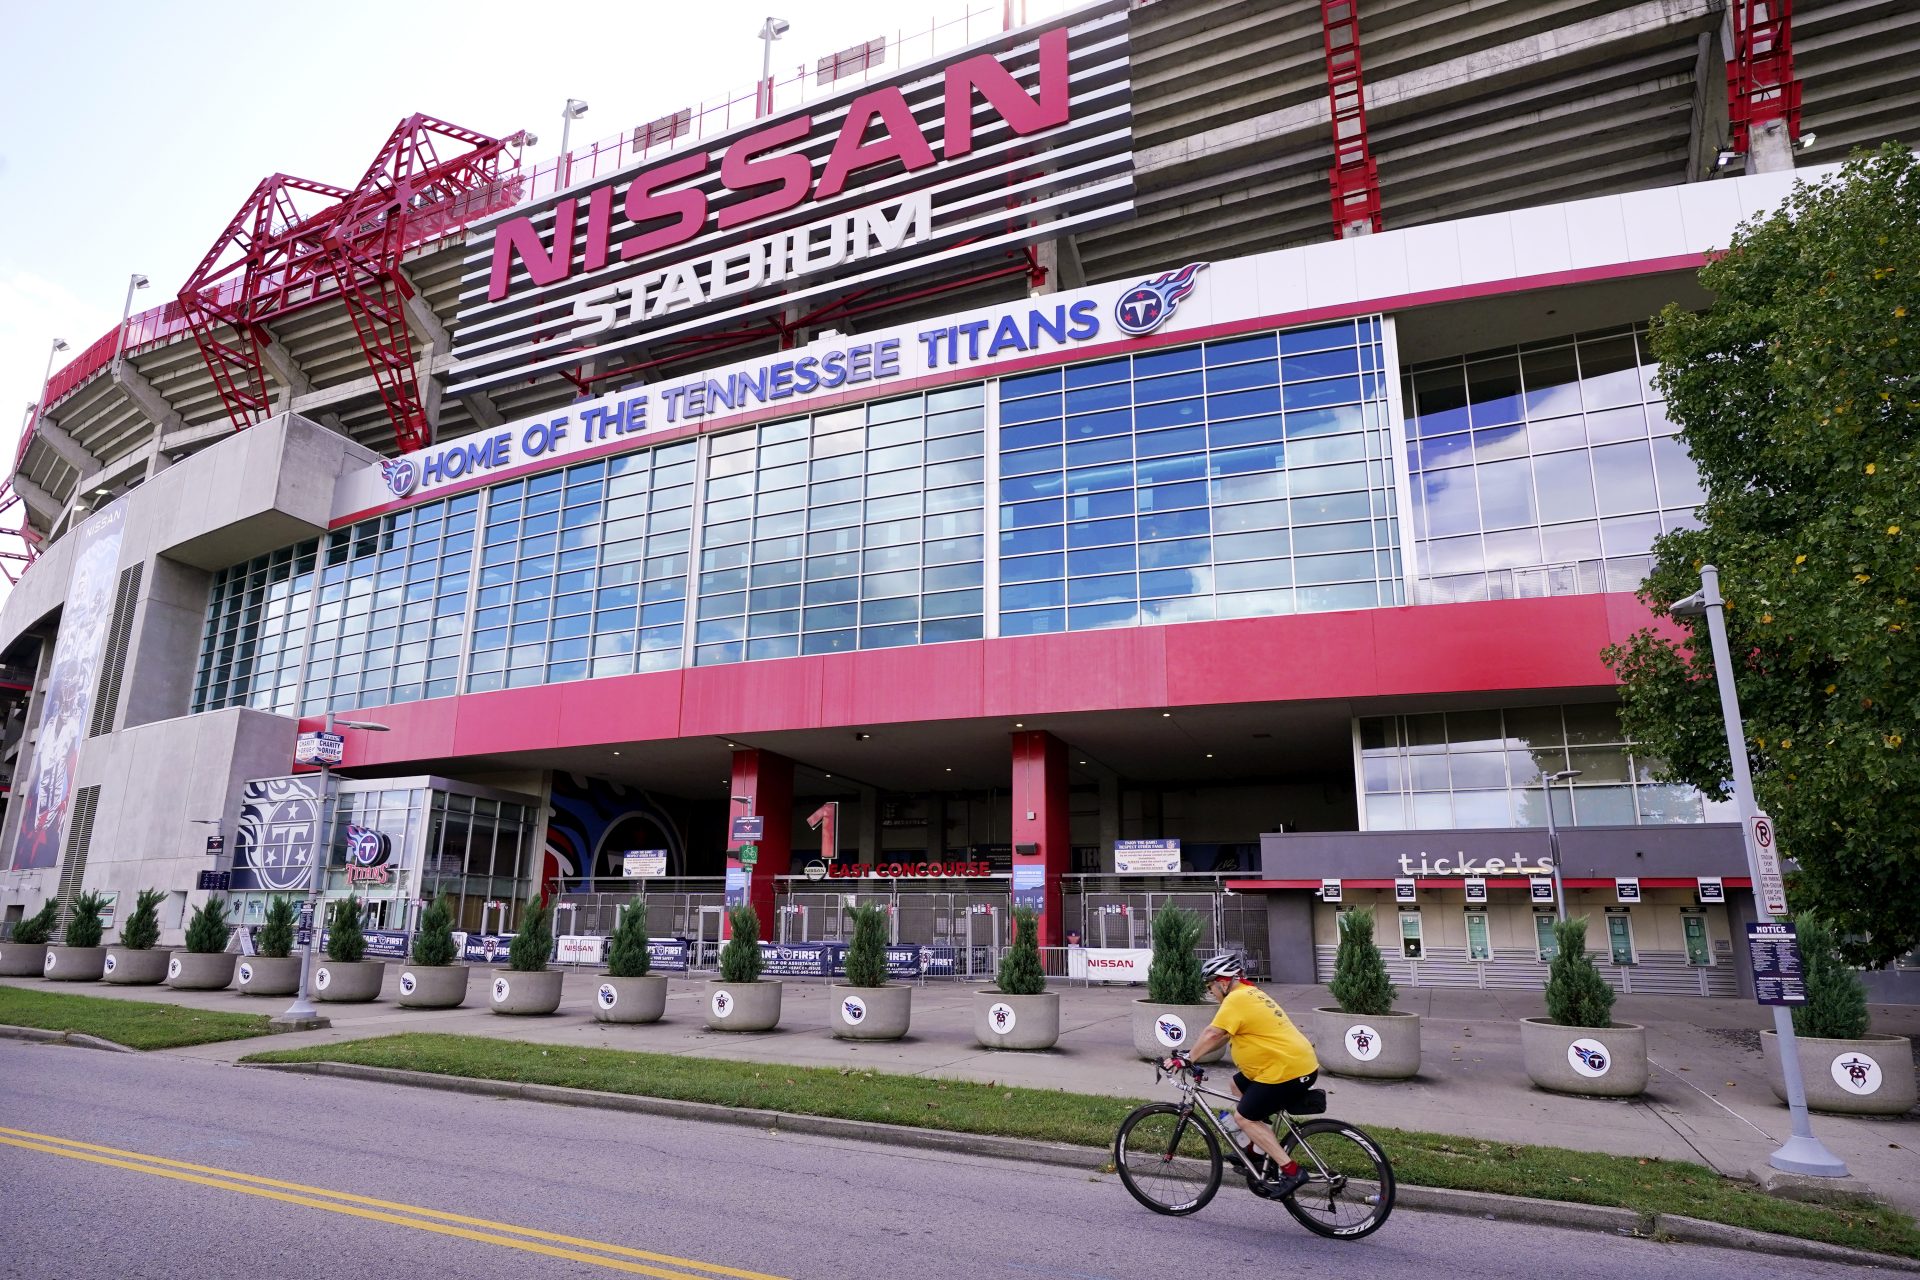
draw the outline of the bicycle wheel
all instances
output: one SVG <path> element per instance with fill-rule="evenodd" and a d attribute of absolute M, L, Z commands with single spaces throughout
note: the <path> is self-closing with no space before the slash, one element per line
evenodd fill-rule
<path fill-rule="evenodd" d="M 1332 1238 L 1357 1240 L 1380 1228 L 1392 1211 L 1396 1187 L 1390 1164 L 1376 1143 L 1360 1129 L 1337 1120 L 1318 1119 L 1297 1124 L 1292 1132 L 1282 1136 L 1283 1144 L 1308 1175 L 1308 1181 L 1283 1202 L 1293 1217 L 1312 1232 Z"/>
<path fill-rule="evenodd" d="M 1121 1181 L 1138 1202 L 1157 1212 L 1176 1216 L 1191 1214 L 1204 1207 L 1218 1191 L 1222 1175 L 1222 1160 L 1217 1138 L 1204 1122 L 1171 1103 L 1146 1105 L 1132 1112 L 1123 1122 L 1115 1139 L 1114 1158 Z"/>

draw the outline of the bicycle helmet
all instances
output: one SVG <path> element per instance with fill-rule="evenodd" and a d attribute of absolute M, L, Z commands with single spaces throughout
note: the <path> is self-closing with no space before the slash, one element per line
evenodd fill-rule
<path fill-rule="evenodd" d="M 1238 979 L 1243 975 L 1244 967 L 1240 958 L 1236 955 L 1226 953 L 1214 957 L 1203 963 L 1202 968 L 1203 978 L 1210 983 L 1218 978 Z"/>

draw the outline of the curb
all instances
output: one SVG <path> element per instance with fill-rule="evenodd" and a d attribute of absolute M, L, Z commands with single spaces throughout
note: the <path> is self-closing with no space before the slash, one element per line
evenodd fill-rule
<path fill-rule="evenodd" d="M 118 1053 L 138 1053 L 135 1049 L 97 1037 L 73 1031 L 54 1031 L 45 1029 L 0 1025 L 0 1038 L 4 1038 L 47 1043 L 58 1043 Z"/>
<path fill-rule="evenodd" d="M 561 1086 L 479 1079 L 333 1062 L 235 1064 L 255 1069 L 326 1076 L 470 1094 L 744 1126 L 1084 1170 L 1109 1168 L 1110 1156 L 1104 1149 L 991 1135 L 978 1135 L 598 1091 Z M 1402 1185 L 1396 1191 L 1396 1205 L 1416 1210 L 1748 1251 L 1920 1274 L 1920 1261 L 1673 1215 L 1645 1215 L 1629 1209 L 1462 1190 Z"/>

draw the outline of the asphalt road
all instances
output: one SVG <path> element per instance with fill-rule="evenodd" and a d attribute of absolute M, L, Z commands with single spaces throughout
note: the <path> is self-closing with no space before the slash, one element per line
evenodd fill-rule
<path fill-rule="evenodd" d="M 172 1058 L 0 1041 L 0 1276 L 50 1280 L 456 1277 L 473 1280 L 626 1274 L 732 1280 L 910 1276 L 913 1280 L 1149 1280 L 1279 1274 L 1374 1278 L 1600 1276 L 1748 1280 L 1758 1271 L 1809 1278 L 1865 1274 L 1845 1267 L 1400 1210 L 1374 1238 L 1350 1244 L 1310 1236 L 1279 1208 L 1229 1186 L 1195 1218 L 1168 1220 L 1136 1206 L 1114 1176 L 709 1124 L 274 1073 Z"/>

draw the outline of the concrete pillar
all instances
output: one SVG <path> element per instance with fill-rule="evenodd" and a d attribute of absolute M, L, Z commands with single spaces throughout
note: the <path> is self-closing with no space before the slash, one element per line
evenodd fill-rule
<path fill-rule="evenodd" d="M 946 839 L 947 821 L 947 799 L 945 794 L 936 792 L 924 798 L 924 808 L 927 818 L 927 851 L 929 859 L 936 861 L 944 860 L 947 847 Z"/>
<path fill-rule="evenodd" d="M 880 794 L 875 787 L 863 785 L 858 788 L 859 803 L 856 839 L 858 855 L 856 861 L 867 863 L 880 862 L 881 838 Z"/>
<path fill-rule="evenodd" d="M 735 749 L 732 762 L 729 815 L 759 815 L 765 819 L 757 864 L 749 871 L 747 898 L 758 914 L 762 939 L 778 937 L 775 909 L 774 877 L 792 872 L 793 790 L 793 762 L 775 753 L 748 748 Z M 729 873 L 744 870 L 738 856 L 739 843 L 732 840 L 728 831 L 727 866 Z"/>
<path fill-rule="evenodd" d="M 1794 168 L 1794 143 L 1788 132 L 1784 121 L 1776 120 L 1750 130 L 1749 139 L 1748 172 L 1757 174 L 1764 173 L 1791 172 Z"/>
<path fill-rule="evenodd" d="M 1099 866 L 1102 871 L 1110 874 L 1114 872 L 1114 846 L 1121 837 L 1121 809 L 1120 782 L 1118 776 L 1108 773 L 1098 779 L 1099 794 L 1098 826 Z"/>
<path fill-rule="evenodd" d="M 1315 982 L 1315 961 L 1312 916 L 1314 896 L 1310 891 L 1284 891 L 1267 894 L 1269 969 L 1274 983 L 1309 984 Z"/>
<path fill-rule="evenodd" d="M 1071 870 L 1070 831 L 1070 801 L 1065 743 L 1047 732 L 1027 730 L 1012 734 L 1011 840 L 1013 844 L 1013 884 L 1015 905 L 1032 904 L 1040 908 L 1039 931 L 1041 946 L 1061 946 L 1064 928 L 1062 890 L 1063 877 Z"/>

